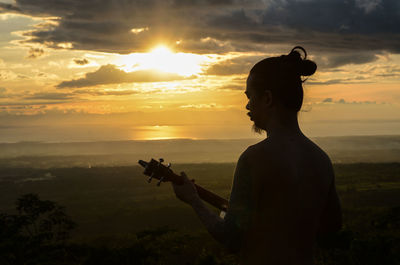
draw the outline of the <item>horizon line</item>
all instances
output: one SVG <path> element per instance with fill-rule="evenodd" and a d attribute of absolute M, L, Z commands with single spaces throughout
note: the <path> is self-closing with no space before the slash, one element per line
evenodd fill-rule
<path fill-rule="evenodd" d="M 0 144 L 21 144 L 25 143 L 25 144 L 29 143 L 42 144 L 57 144 L 80 143 L 93 143 L 116 142 L 158 142 L 177 141 L 181 141 L 185 140 L 192 141 L 237 141 L 256 140 L 260 140 L 261 138 L 265 139 L 264 136 L 259 138 L 168 138 L 146 139 L 130 139 L 108 140 L 107 139 L 101 140 L 97 140 L 89 141 L 91 140 L 75 141 L 74 140 L 68 141 L 26 141 L 4 142 L 0 142 Z M 396 137 L 396 136 L 400 137 L 400 134 L 367 134 L 363 135 L 339 135 L 317 136 L 312 136 L 308 138 L 314 139 L 319 138 L 333 138 L 356 137 Z"/>

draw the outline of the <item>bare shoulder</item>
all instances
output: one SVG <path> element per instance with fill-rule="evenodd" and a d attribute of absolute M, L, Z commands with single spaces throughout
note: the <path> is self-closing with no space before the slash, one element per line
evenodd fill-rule
<path fill-rule="evenodd" d="M 243 153 L 244 156 L 250 158 L 255 156 L 272 154 L 275 148 L 274 147 L 273 142 L 272 142 L 267 138 L 255 144 L 249 146 Z"/>
<path fill-rule="evenodd" d="M 257 167 L 261 164 L 265 166 L 266 166 L 271 163 L 273 163 L 274 155 L 276 149 L 273 143 L 267 139 L 264 140 L 259 142 L 253 145 L 248 146 L 246 150 L 242 153 L 239 159 L 238 163 L 247 168 L 252 168 Z"/>
<path fill-rule="evenodd" d="M 291 168 L 295 167 L 304 169 L 304 171 L 307 169 L 320 172 L 325 172 L 324 175 L 333 175 L 332 163 L 328 155 L 316 144 L 311 140 L 305 136 L 304 136 L 289 140 L 272 140 L 268 138 L 265 139 L 256 144 L 249 146 L 242 154 L 240 160 L 250 166 L 254 165 L 265 168 L 268 166 L 270 168 Z"/>
<path fill-rule="evenodd" d="M 330 158 L 327 153 L 323 150 L 315 143 L 309 139 L 310 138 L 305 137 L 306 145 L 307 143 L 308 148 L 312 150 L 312 152 L 310 152 L 313 156 L 313 158 L 317 160 L 321 165 L 326 167 L 331 170 L 332 168 L 332 163 Z"/>
<path fill-rule="evenodd" d="M 248 146 L 245 151 L 243 151 L 239 158 L 238 163 L 247 164 L 252 162 L 250 161 L 255 161 L 255 158 L 262 156 L 265 157 L 270 151 L 269 152 L 267 147 L 267 150 L 264 145 L 265 145 L 265 140 L 262 141 L 256 144 Z"/>

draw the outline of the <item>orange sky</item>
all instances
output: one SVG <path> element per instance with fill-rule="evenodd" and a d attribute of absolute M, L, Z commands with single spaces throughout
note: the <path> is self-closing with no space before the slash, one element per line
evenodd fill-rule
<path fill-rule="evenodd" d="M 69 6 L 70 17 L 57 9 L 56 0 L 46 3 L 31 6 L 22 1 L 4 1 L 0 7 L 0 142 L 31 141 L 75 141 L 180 138 L 247 138 L 262 137 L 251 132 L 251 122 L 246 115 L 245 79 L 250 68 L 262 58 L 288 53 L 295 44 L 303 45 L 318 65 L 318 72 L 304 84 L 305 96 L 303 108 L 299 115 L 301 128 L 310 136 L 347 135 L 398 134 L 400 127 L 400 56 L 396 50 L 396 38 L 390 42 L 388 38 L 399 37 L 399 32 L 367 32 L 358 28 L 344 36 L 328 27 L 324 29 L 310 27 L 310 32 L 330 41 L 336 33 L 345 44 L 323 43 L 311 37 L 295 39 L 297 29 L 286 25 L 279 36 L 272 31 L 268 36 L 271 40 L 261 44 L 250 38 L 243 40 L 251 27 L 243 29 L 226 18 L 222 23 L 219 12 L 207 22 L 216 27 L 202 28 L 183 17 L 174 17 L 174 12 L 187 10 L 193 7 L 176 7 L 163 10 L 153 7 L 142 7 L 144 12 L 154 12 L 162 22 L 180 24 L 180 31 L 171 25 L 161 32 L 164 24 L 144 15 L 140 22 L 121 15 L 125 7 L 117 6 L 88 10 L 102 14 L 102 18 L 79 18 L 79 10 Z M 272 7 L 254 0 L 254 5 L 237 15 L 235 11 L 240 5 L 223 6 L 221 10 L 239 18 L 248 17 L 257 22 L 255 10 L 263 10 L 267 14 Z M 359 8 L 360 18 L 367 20 L 376 7 L 370 0 L 353 8 Z M 370 47 L 359 43 L 366 41 L 372 42 L 378 33 L 381 39 L 378 46 Z M 196 9 L 192 19 L 203 17 L 202 6 Z M 253 34 L 264 32 L 253 24 Z M 88 21 L 72 31 L 70 26 Z M 349 37 L 355 37 L 353 48 Z M 386 1 L 377 1 L 383 6 Z M 235 37 L 240 33 L 244 38 Z"/>

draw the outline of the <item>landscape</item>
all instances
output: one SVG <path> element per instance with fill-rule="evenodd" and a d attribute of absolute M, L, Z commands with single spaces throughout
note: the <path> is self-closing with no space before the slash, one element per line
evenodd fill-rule
<path fill-rule="evenodd" d="M 149 182 L 138 161 L 162 160 L 177 174 L 183 171 L 199 185 L 226 199 L 230 198 L 234 172 L 240 155 L 249 147 L 266 138 L 278 144 L 277 153 L 288 166 L 290 177 L 327 168 L 317 163 L 304 163 L 304 153 L 314 148 L 314 144 L 292 145 L 304 134 L 327 153 L 332 162 L 343 215 L 343 225 L 340 231 L 319 235 L 315 241 L 314 265 L 400 265 L 400 0 L 83 0 L 0 0 L 0 265 L 244 265 L 239 256 L 213 239 L 191 207 L 177 199 L 170 183 Z M 272 252 L 271 241 L 248 240 L 246 244 L 249 250 L 262 249 L 261 265 L 301 263 L 305 253 L 285 239 Z M 268 235 L 258 230 L 254 233 L 266 240 Z M 299 199 L 302 209 L 314 210 Z M 273 188 L 284 200 L 288 194 Z M 269 222 L 254 221 L 270 229 Z M 310 231 L 306 226 L 293 233 Z M 261 214 L 281 213 L 270 209 Z"/>
<path fill-rule="evenodd" d="M 236 255 L 227 251 L 208 234 L 190 207 L 177 200 L 169 183 L 162 183 L 158 188 L 155 181 L 149 184 L 141 166 L 137 165 L 137 159 L 150 160 L 152 152 L 156 160 L 162 155 L 166 162 L 172 162 L 171 168 L 175 172 L 185 171 L 190 178 L 196 178 L 196 183 L 228 199 L 237 158 L 252 140 L 241 140 L 229 141 L 162 140 L 154 141 L 131 142 L 131 147 L 125 143 L 76 143 L 66 144 L 24 143 L 4 144 L 1 152 L 0 185 L 0 214 L 1 220 L 0 264 L 216 264 L 238 264 Z M 336 182 L 343 209 L 344 227 L 340 232 L 319 239 L 315 264 L 398 264 L 400 256 L 400 136 L 395 136 L 336 137 L 315 139 L 333 158 Z M 51 227 L 39 225 L 52 216 L 58 216 L 60 220 Z M 29 216 L 31 223 L 17 222 L 21 216 Z M 47 200 L 47 205 L 54 203 L 62 208 L 42 207 Z M 98 146 L 86 153 L 87 145 Z M 206 153 L 213 146 L 218 151 Z M 56 152 L 63 148 L 66 156 Z M 59 209 L 58 215 L 53 214 L 54 209 Z M 191 151 L 195 156 L 186 158 Z M 28 233 L 33 226 L 40 226 Z M 177 143 L 181 143 L 178 148 L 173 149 Z M 25 207 L 20 206 L 24 199 Z"/>

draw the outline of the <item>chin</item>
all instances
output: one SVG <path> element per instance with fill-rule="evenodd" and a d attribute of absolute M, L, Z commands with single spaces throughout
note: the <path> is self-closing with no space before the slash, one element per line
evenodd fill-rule
<path fill-rule="evenodd" d="M 258 134 L 262 134 L 263 132 L 265 130 L 259 127 L 255 124 L 253 124 L 252 129 L 252 131 Z"/>

